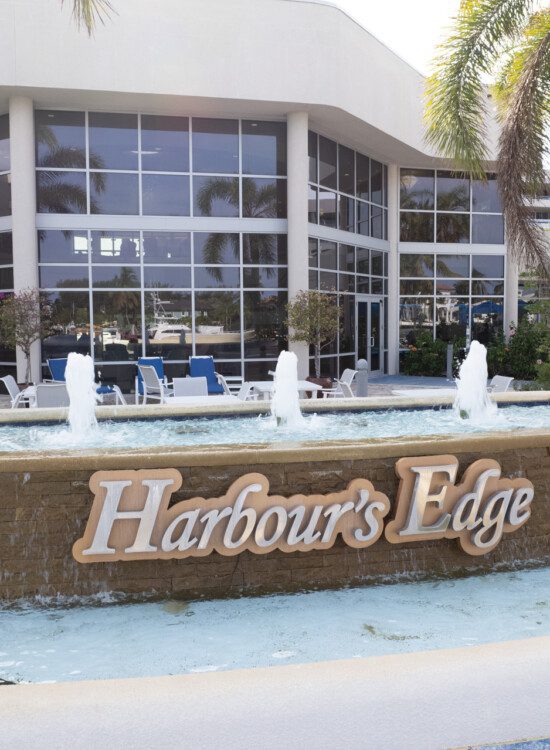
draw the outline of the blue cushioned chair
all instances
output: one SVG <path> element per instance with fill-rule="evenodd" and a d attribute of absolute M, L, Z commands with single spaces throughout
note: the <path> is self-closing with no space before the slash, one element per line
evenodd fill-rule
<path fill-rule="evenodd" d="M 138 360 L 138 365 L 153 366 L 158 376 L 161 381 L 166 381 L 166 377 L 164 369 L 163 357 L 140 357 Z M 138 374 L 136 377 L 136 387 L 135 385 L 136 404 L 138 400 L 138 397 L 144 395 L 143 380 L 138 368 Z"/>
<path fill-rule="evenodd" d="M 213 356 L 197 356 L 189 358 L 189 373 L 191 377 L 206 377 L 207 381 L 209 395 L 219 395 L 225 393 L 223 388 L 218 379 L 217 374 L 215 371 Z"/>
<path fill-rule="evenodd" d="M 67 358 L 52 358 L 47 360 L 48 367 L 50 371 L 52 382 L 66 382 L 65 374 L 67 363 Z M 100 385 L 96 388 L 96 392 L 101 395 L 115 395 L 115 403 L 120 402 L 122 405 L 126 405 L 126 401 L 120 389 L 117 385 Z"/>

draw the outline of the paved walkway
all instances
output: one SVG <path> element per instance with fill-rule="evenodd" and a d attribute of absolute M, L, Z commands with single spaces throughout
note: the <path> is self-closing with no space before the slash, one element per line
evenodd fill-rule
<path fill-rule="evenodd" d="M 95 750 L 99 747 L 145 749 L 172 747 L 181 750 L 381 750 L 443 750 L 550 735 L 550 637 L 475 647 L 300 665 L 156 678 L 0 687 L 0 746 L 28 750 L 38 748 Z"/>

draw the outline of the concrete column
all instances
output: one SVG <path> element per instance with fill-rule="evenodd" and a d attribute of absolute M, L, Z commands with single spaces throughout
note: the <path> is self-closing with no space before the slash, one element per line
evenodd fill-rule
<path fill-rule="evenodd" d="M 38 288 L 38 255 L 36 225 L 36 190 L 33 99 L 25 96 L 12 96 L 9 101 L 12 212 L 12 227 L 14 262 L 14 288 L 16 292 L 28 288 Z M 31 355 L 31 378 L 35 381 L 40 379 L 40 342 L 35 342 Z M 22 383 L 25 373 L 25 361 L 22 353 L 17 351 L 17 380 Z"/>
<path fill-rule="evenodd" d="M 287 201 L 288 231 L 288 295 L 290 301 L 300 290 L 307 290 L 309 282 L 308 273 L 308 177 L 309 173 L 308 160 L 308 112 L 290 112 L 287 117 Z M 303 342 L 289 342 L 289 349 L 298 356 L 298 376 L 303 379 L 309 375 L 309 356 L 308 345 Z"/>
<path fill-rule="evenodd" d="M 399 166 L 391 163 L 388 167 L 388 236 L 389 246 L 388 269 L 388 329 L 385 333 L 387 342 L 388 354 L 388 374 L 396 374 L 399 370 L 399 262 L 398 251 L 399 229 Z"/>
<path fill-rule="evenodd" d="M 517 264 L 508 256 L 506 260 L 505 283 L 504 312 L 504 331 L 506 340 L 509 339 L 511 324 L 518 324 L 518 291 L 519 273 Z"/>

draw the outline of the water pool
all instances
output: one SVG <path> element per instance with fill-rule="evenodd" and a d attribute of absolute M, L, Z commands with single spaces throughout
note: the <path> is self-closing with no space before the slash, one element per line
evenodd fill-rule
<path fill-rule="evenodd" d="M 550 405 L 522 406 L 514 405 L 500 408 L 494 418 L 478 423 L 458 417 L 451 409 L 439 408 L 429 409 L 346 412 L 318 415 L 305 415 L 303 425 L 298 428 L 277 427 L 271 416 L 180 418 L 103 422 L 84 437 L 75 437 L 66 425 L 0 425 L 0 452 L 101 448 L 136 448 L 140 447 L 222 445 L 245 443 L 275 443 L 283 441 L 318 442 L 350 439 L 354 440 L 421 435 L 446 435 L 450 433 L 464 433 L 550 428 Z"/>
<path fill-rule="evenodd" d="M 13 681 L 48 682 L 192 673 L 369 656 L 472 645 L 550 634 L 550 567 L 457 579 L 381 585 L 371 587 L 263 597 L 191 602 L 168 601 L 61 608 L 31 604 L 0 608 L 0 678 Z"/>

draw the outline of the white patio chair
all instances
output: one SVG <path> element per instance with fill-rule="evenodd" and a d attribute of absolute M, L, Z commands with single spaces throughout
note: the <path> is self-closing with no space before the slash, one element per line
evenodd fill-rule
<path fill-rule="evenodd" d="M 11 402 L 11 409 L 17 408 L 20 406 L 24 406 L 29 403 L 29 397 L 20 390 L 13 376 L 11 374 L 0 378 L 0 381 L 3 382 L 9 395 Z"/>
<path fill-rule="evenodd" d="M 333 388 L 321 390 L 324 398 L 328 398 L 332 397 L 337 398 L 353 398 L 354 396 L 351 386 L 356 375 L 357 371 L 349 368 L 346 368 L 342 374 L 341 378 L 336 380 Z"/>
<path fill-rule="evenodd" d="M 65 383 L 41 383 L 36 386 L 36 404 L 37 408 L 47 408 L 68 407 L 70 404 L 67 388 Z"/>
<path fill-rule="evenodd" d="M 187 377 L 185 378 L 174 378 L 172 382 L 173 384 L 173 395 L 176 397 L 195 397 L 199 396 L 208 397 L 208 382 L 206 377 Z"/>
<path fill-rule="evenodd" d="M 512 383 L 514 379 L 513 377 L 501 376 L 497 375 L 492 378 L 489 384 L 487 390 L 491 393 L 503 393 L 509 390 Z"/>
<path fill-rule="evenodd" d="M 241 386 L 237 394 L 237 398 L 238 398 L 242 401 L 253 400 L 257 400 L 258 394 L 254 392 L 254 387 L 252 383 L 244 382 Z"/>
<path fill-rule="evenodd" d="M 161 403 L 165 403 L 167 399 L 174 395 L 173 390 L 170 385 L 160 379 L 154 367 L 147 365 L 137 365 L 143 380 L 143 404 L 147 403 L 148 398 L 155 399 Z"/>

